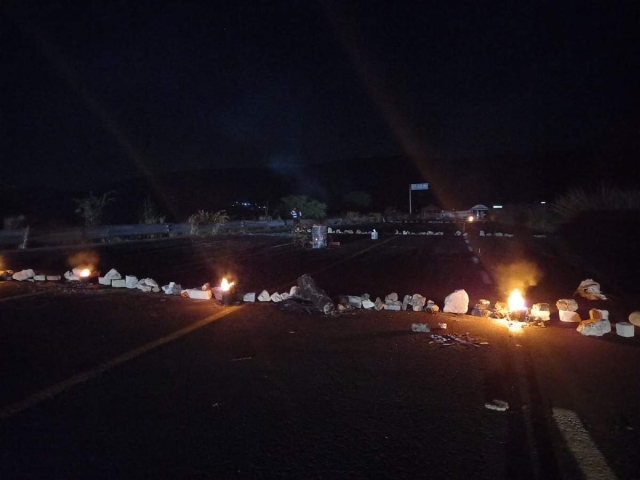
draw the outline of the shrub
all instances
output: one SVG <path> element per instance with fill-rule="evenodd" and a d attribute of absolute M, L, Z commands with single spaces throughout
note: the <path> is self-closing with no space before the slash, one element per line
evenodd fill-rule
<path fill-rule="evenodd" d="M 599 188 L 592 192 L 586 192 L 584 189 L 578 188 L 570 190 L 567 194 L 561 196 L 554 202 L 553 209 L 555 213 L 559 216 L 561 220 L 566 221 L 576 217 L 585 212 L 614 211 L 640 210 L 640 191 L 634 190 L 623 190 L 618 188 L 601 185 Z"/>
<path fill-rule="evenodd" d="M 209 212 L 202 210 L 200 210 L 189 217 L 187 221 L 190 225 L 190 235 L 209 234 L 213 235 L 217 233 L 222 225 L 228 221 L 230 217 L 226 214 L 226 210 L 221 210 L 217 212 Z"/>
<path fill-rule="evenodd" d="M 318 219 L 326 217 L 326 211 L 327 207 L 326 203 L 323 203 L 303 195 L 297 195 L 295 196 L 290 196 L 281 198 L 282 204 L 280 208 L 280 212 L 285 218 L 290 217 L 289 212 L 296 206 L 302 214 L 302 218 L 307 218 Z"/>
<path fill-rule="evenodd" d="M 147 197 L 144 201 L 142 206 L 138 212 L 138 220 L 140 224 L 160 224 L 165 223 L 166 216 L 160 214 L 156 205 L 151 199 L 152 198 Z"/>
<path fill-rule="evenodd" d="M 116 192 L 110 191 L 99 197 L 90 192 L 89 196 L 79 199 L 73 199 L 77 206 L 75 211 L 84 221 L 86 227 L 101 225 L 104 209 L 107 205 L 115 200 L 114 193 Z"/>

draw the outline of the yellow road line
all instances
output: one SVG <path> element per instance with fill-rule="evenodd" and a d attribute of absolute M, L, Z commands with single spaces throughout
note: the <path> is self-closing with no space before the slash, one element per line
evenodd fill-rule
<path fill-rule="evenodd" d="M 228 307 L 206 318 L 161 338 L 141 346 L 101 364 L 96 367 L 73 376 L 68 379 L 53 385 L 34 394 L 19 402 L 6 406 L 0 410 L 0 419 L 5 419 L 13 416 L 89 380 L 95 378 L 112 369 L 162 346 L 182 337 L 210 323 L 239 310 L 242 306 Z"/>

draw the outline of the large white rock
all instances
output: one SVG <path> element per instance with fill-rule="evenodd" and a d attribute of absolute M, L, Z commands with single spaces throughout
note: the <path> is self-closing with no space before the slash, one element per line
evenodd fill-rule
<path fill-rule="evenodd" d="M 579 322 L 581 321 L 580 317 L 576 312 L 572 311 L 563 310 L 559 310 L 558 314 L 559 316 L 560 321 L 567 322 Z"/>
<path fill-rule="evenodd" d="M 386 294 L 385 301 L 385 302 L 392 301 L 397 301 L 398 299 L 398 294 L 394 292 L 387 295 Z"/>
<path fill-rule="evenodd" d="M 469 297 L 467 293 L 464 289 L 460 289 L 454 291 L 445 298 L 445 304 L 443 310 L 444 312 L 461 314 L 465 314 L 468 311 Z"/>
<path fill-rule="evenodd" d="M 275 303 L 281 302 L 283 300 L 281 295 L 279 293 L 275 292 L 270 296 L 271 301 L 272 301 Z"/>
<path fill-rule="evenodd" d="M 348 301 L 349 305 L 355 308 L 362 308 L 362 298 L 358 296 L 348 296 Z"/>
<path fill-rule="evenodd" d="M 293 297 L 297 295 L 298 295 L 299 289 L 299 287 L 297 286 L 292 286 L 289 292 L 289 294 L 292 298 Z"/>
<path fill-rule="evenodd" d="M 13 279 L 19 281 L 24 281 L 34 277 L 35 275 L 34 271 L 31 269 L 27 269 L 14 273 L 12 276 Z"/>
<path fill-rule="evenodd" d="M 364 299 L 362 302 L 362 308 L 367 309 L 371 309 L 375 307 L 375 303 L 373 302 L 369 299 Z"/>
<path fill-rule="evenodd" d="M 271 300 L 271 296 L 269 294 L 266 290 L 264 290 L 259 294 L 258 299 L 259 301 L 263 302 L 267 302 Z"/>
<path fill-rule="evenodd" d="M 625 337 L 633 337 L 635 333 L 634 330 L 634 325 L 628 322 L 620 322 L 616 323 L 616 331 L 617 335 Z"/>
<path fill-rule="evenodd" d="M 127 288 L 126 281 L 122 279 L 114 279 L 113 281 L 112 279 L 111 286 L 114 288 Z"/>
<path fill-rule="evenodd" d="M 590 300 L 607 300 L 607 297 L 601 293 L 600 288 L 600 283 L 596 282 L 591 279 L 587 279 L 582 281 L 577 290 L 577 293 L 581 295 L 581 296 Z"/>
<path fill-rule="evenodd" d="M 288 299 L 290 298 L 290 294 L 287 292 L 282 292 L 280 295 L 283 301 Z"/>
<path fill-rule="evenodd" d="M 609 320 L 585 320 L 579 323 L 581 324 L 577 327 L 577 331 L 586 336 L 601 336 L 607 333 L 611 332 L 611 326 Z"/>
<path fill-rule="evenodd" d="M 104 276 L 105 279 L 110 281 L 113 280 L 121 279 L 122 278 L 119 272 L 113 268 L 107 272 Z"/>
<path fill-rule="evenodd" d="M 146 278 L 141 281 L 146 285 L 152 287 L 158 287 L 158 284 L 154 279 L 150 278 Z"/>
<path fill-rule="evenodd" d="M 590 319 L 594 320 L 598 320 L 603 319 L 608 320 L 609 318 L 609 314 L 608 310 L 594 309 L 590 309 L 589 312 Z"/>
<path fill-rule="evenodd" d="M 578 307 L 578 306 L 577 302 L 573 299 L 561 299 L 556 302 L 556 307 L 557 307 L 559 311 L 569 311 L 573 312 L 577 311 Z"/>
<path fill-rule="evenodd" d="M 98 278 L 98 283 L 102 285 L 107 285 L 105 286 L 111 285 L 111 280 L 101 276 L 99 277 Z"/>
<path fill-rule="evenodd" d="M 136 285 L 136 288 L 146 293 L 151 292 L 152 287 L 148 286 L 149 285 L 141 284 L 140 283 Z"/>
<path fill-rule="evenodd" d="M 256 293 L 254 292 L 250 292 L 252 293 L 245 293 L 243 297 L 243 301 L 246 302 L 255 302 L 256 298 Z"/>
<path fill-rule="evenodd" d="M 132 276 L 126 275 L 125 280 L 126 288 L 132 289 L 136 288 L 136 287 L 138 283 L 138 279 L 136 276 Z"/>
<path fill-rule="evenodd" d="M 71 271 L 67 271 L 64 275 L 64 278 L 69 281 L 80 281 L 81 279 L 80 277 L 76 275 Z"/>
<path fill-rule="evenodd" d="M 635 311 L 630 314 L 628 318 L 630 323 L 636 326 L 639 326 L 640 328 L 640 311 Z"/>
<path fill-rule="evenodd" d="M 194 289 L 187 289 L 186 292 L 191 299 L 199 299 L 208 300 L 212 298 L 212 291 L 210 290 Z"/>

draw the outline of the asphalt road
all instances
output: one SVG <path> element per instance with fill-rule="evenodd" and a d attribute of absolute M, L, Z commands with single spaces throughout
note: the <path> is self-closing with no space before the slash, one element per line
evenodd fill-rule
<path fill-rule="evenodd" d="M 273 303 L 221 307 L 217 303 L 87 285 L 0 282 L 0 373 L 0 478 L 256 478 L 639 478 L 640 341 L 609 334 L 601 338 L 584 337 L 553 315 L 548 328 L 529 327 L 512 332 L 498 321 L 464 315 L 360 311 L 329 317 L 280 312 Z M 330 295 L 369 293 L 373 296 L 420 293 L 442 305 L 445 295 L 464 287 L 474 304 L 477 299 L 504 300 L 505 274 L 528 276 L 528 269 L 505 270 L 504 265 L 536 265 L 536 285 L 528 288 L 526 300 L 551 302 L 570 296 L 587 272 L 546 239 L 480 238 L 382 235 L 378 241 L 356 236 L 333 236 L 342 243 L 337 249 L 294 250 L 286 236 L 225 237 L 197 240 L 171 239 L 79 249 L 48 249 L 2 253 L 4 267 L 62 273 L 79 252 L 89 255 L 103 272 L 115 266 L 120 272 L 193 287 L 231 275 L 241 291 L 287 291 L 301 273 L 309 272 Z M 439 322 L 447 322 L 447 332 L 466 333 L 489 344 L 441 346 L 428 335 L 411 332 L 411 323 L 428 323 L 436 335 Z M 629 298 L 604 290 L 613 298 L 605 303 L 578 299 L 583 319 L 591 307 L 609 308 L 614 322 L 628 314 Z M 495 398 L 509 402 L 507 412 L 488 410 L 484 405 Z"/>

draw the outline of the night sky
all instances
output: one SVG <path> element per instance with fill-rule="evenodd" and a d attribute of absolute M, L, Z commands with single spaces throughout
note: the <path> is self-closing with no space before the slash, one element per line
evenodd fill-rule
<path fill-rule="evenodd" d="M 2 77 L 0 131 L 0 152 L 3 167 L 0 179 L 4 184 L 64 186 L 74 182 L 107 181 L 165 171 L 224 167 L 267 166 L 275 169 L 293 165 L 402 154 L 417 162 L 427 177 L 457 156 L 465 157 L 588 150 L 618 141 L 620 128 L 633 143 L 639 136 L 640 55 L 638 2 L 600 1 L 519 1 L 329 2 L 271 0 L 250 2 L 54 1 L 2 2 L 0 25 Z"/>

